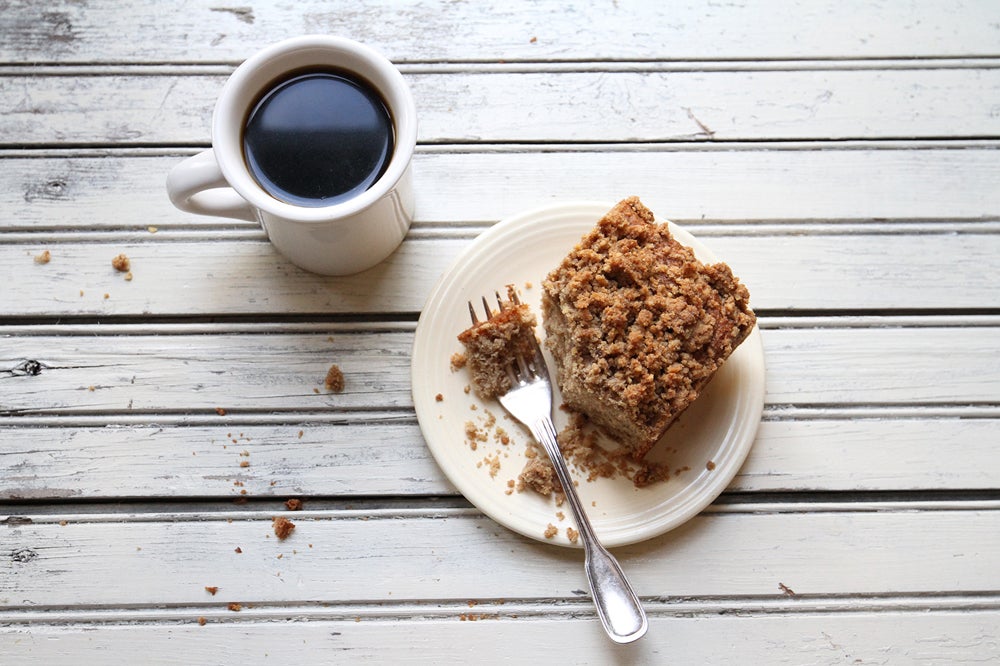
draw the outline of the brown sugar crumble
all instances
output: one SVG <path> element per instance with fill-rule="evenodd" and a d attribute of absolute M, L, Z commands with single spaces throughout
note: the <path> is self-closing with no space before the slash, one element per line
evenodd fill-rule
<path fill-rule="evenodd" d="M 345 381 L 343 373 L 339 366 L 335 364 L 330 366 L 325 378 L 324 383 L 325 388 L 330 392 L 339 393 L 343 391 L 345 387 Z"/>
<path fill-rule="evenodd" d="M 630 448 L 636 461 L 642 459 L 668 428 L 697 397 L 722 364 L 751 331 L 757 319 L 749 306 L 749 293 L 726 264 L 702 264 L 691 250 L 672 237 L 668 225 L 656 223 L 653 213 L 634 196 L 617 203 L 543 281 L 542 310 L 547 345 L 556 362 L 558 383 L 568 408 L 583 413 L 616 440 Z"/>
<path fill-rule="evenodd" d="M 119 272 L 128 272 L 131 266 L 129 257 L 123 253 L 121 253 L 114 257 L 111 262 L 114 269 Z"/>
<path fill-rule="evenodd" d="M 295 524 L 291 521 L 281 516 L 274 517 L 272 521 L 274 532 L 278 539 L 283 541 L 289 537 L 295 528 Z"/>
<path fill-rule="evenodd" d="M 301 499 L 294 498 L 290 498 L 285 501 L 285 506 L 287 510 L 292 511 L 298 511 L 302 509 L 303 503 Z"/>
<path fill-rule="evenodd" d="M 468 359 L 465 353 L 457 352 L 450 357 L 450 367 L 452 371 L 456 371 L 465 367 L 466 366 Z"/>

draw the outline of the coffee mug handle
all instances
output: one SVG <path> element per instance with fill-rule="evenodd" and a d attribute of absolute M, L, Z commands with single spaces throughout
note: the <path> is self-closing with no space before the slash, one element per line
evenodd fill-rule
<path fill-rule="evenodd" d="M 253 208 L 234 190 L 229 186 L 220 169 L 213 150 L 208 149 L 181 162 L 172 168 L 168 174 L 166 186 L 169 197 L 174 206 L 183 211 L 203 215 L 211 215 L 250 221 L 257 221 L 257 217 Z"/>

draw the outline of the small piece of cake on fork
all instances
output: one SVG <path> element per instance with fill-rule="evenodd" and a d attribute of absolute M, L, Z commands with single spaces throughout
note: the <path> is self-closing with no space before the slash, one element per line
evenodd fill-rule
<path fill-rule="evenodd" d="M 472 376 L 472 384 L 478 396 L 483 399 L 490 399 L 506 393 L 512 386 L 506 370 L 520 352 L 526 359 L 534 356 L 536 318 L 527 305 L 520 302 L 513 286 L 509 285 L 507 289 L 507 300 L 499 302 L 499 311 L 493 310 L 484 300 L 484 306 L 490 311 L 483 314 L 489 318 L 477 321 L 457 337 L 466 349 L 466 361 Z M 477 318 L 473 310 L 473 317 Z"/>
<path fill-rule="evenodd" d="M 566 406 L 588 416 L 590 420 L 631 451 L 633 459 L 642 459 L 676 419 L 694 401 L 717 370 L 753 329 L 756 319 L 749 305 L 749 293 L 724 263 L 706 265 L 696 259 L 692 250 L 671 237 L 667 224 L 656 223 L 653 214 L 634 196 L 614 206 L 543 281 L 542 313 L 547 345 L 556 362 L 558 381 Z"/>

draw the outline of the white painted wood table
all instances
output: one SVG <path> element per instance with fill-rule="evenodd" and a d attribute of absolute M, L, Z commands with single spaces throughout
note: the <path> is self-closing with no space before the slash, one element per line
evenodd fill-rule
<path fill-rule="evenodd" d="M 988 0 L 932 3 L 845 1 L 714 3 L 610 2 L 265 2 L 235 6 L 206 2 L 0 2 L 0 664 L 275 664 L 504 662 L 739 664 L 979 664 L 1000 661 L 1000 4 Z M 592 610 L 579 551 L 542 544 L 499 527 L 469 504 L 439 471 L 420 434 L 410 393 L 410 348 L 421 307 L 438 277 L 480 231 L 528 207 L 581 199 L 617 200 L 631 193 L 701 238 L 746 281 L 760 319 L 767 366 L 766 406 L 752 453 L 726 492 L 702 514 L 666 535 L 616 550 L 650 614 L 649 635 L 626 648 L 607 641 Z M 225 78 L 240 61 L 269 42 L 311 32 L 341 34 L 375 45 L 398 64 L 414 91 L 422 125 L 414 164 L 419 216 L 399 252 L 368 274 L 328 279 L 302 272 L 277 255 L 256 225 L 181 214 L 166 201 L 163 176 L 178 161 L 208 146 L 211 108 Z M 321 384 L 331 362 L 344 368 L 347 390 L 331 395 Z M 286 542 L 273 537 L 275 515 L 291 516 L 298 528 Z M 110 267 L 119 252 L 132 258 L 131 282 Z M 294 515 L 283 506 L 293 496 L 305 503 Z"/>

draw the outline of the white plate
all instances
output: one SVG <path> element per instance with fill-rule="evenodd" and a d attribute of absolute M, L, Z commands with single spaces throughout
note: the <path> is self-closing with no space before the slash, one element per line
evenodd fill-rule
<path fill-rule="evenodd" d="M 530 491 L 510 493 L 509 480 L 516 479 L 525 464 L 524 449 L 531 436 L 519 428 L 496 401 L 483 402 L 465 390 L 471 381 L 467 370 L 451 371 L 450 357 L 463 349 L 455 337 L 470 325 L 467 305 L 514 283 L 526 303 L 539 315 L 542 280 L 613 205 L 602 203 L 581 202 L 537 209 L 503 220 L 476 238 L 434 287 L 418 322 L 412 356 L 413 398 L 422 433 L 436 461 L 454 486 L 475 506 L 502 525 L 541 542 L 571 545 L 565 527 L 575 527 L 567 507 L 556 507 L 554 501 Z M 627 478 L 588 480 L 577 475 L 579 493 L 597 534 L 607 547 L 642 541 L 675 528 L 701 511 L 724 490 L 741 466 L 752 445 L 761 415 L 764 397 L 764 360 L 759 330 L 755 328 L 711 381 L 702 396 L 685 412 L 648 456 L 667 463 L 673 471 L 669 480 L 638 489 Z M 465 424 L 470 421 L 482 426 L 490 412 L 515 441 L 506 446 L 491 439 L 474 450 L 466 443 Z M 699 259 L 711 263 L 718 260 L 691 235 L 670 222 L 670 230 L 677 240 L 693 248 Z M 558 408 L 553 416 L 557 430 L 566 425 L 567 415 Z M 550 523 L 559 533 L 550 539 L 543 534 Z M 489 460 L 499 461 L 499 471 L 491 477 Z"/>

